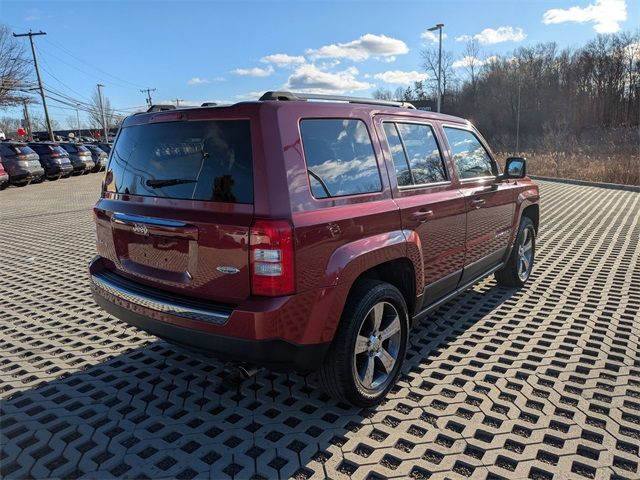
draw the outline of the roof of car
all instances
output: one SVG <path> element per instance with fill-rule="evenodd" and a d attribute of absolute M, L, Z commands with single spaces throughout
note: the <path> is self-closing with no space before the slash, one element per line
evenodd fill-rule
<path fill-rule="evenodd" d="M 276 91 L 268 91 L 257 100 L 238 102 L 234 104 L 220 104 L 213 106 L 200 106 L 196 107 L 188 106 L 176 108 L 172 105 L 153 105 L 145 112 L 139 112 L 132 115 L 125 120 L 122 126 L 127 126 L 140 123 L 145 123 L 157 115 L 175 115 L 181 112 L 189 112 L 205 110 L 225 110 L 247 106 L 269 105 L 278 108 L 299 107 L 303 105 L 310 108 L 343 110 L 338 115 L 343 115 L 345 107 L 353 110 L 370 111 L 375 110 L 375 113 L 406 116 L 456 123 L 469 124 L 466 119 L 446 114 L 416 109 L 410 102 L 382 100 L 368 98 L 315 94 L 310 94 Z M 134 121 L 132 117 L 137 117 Z"/>

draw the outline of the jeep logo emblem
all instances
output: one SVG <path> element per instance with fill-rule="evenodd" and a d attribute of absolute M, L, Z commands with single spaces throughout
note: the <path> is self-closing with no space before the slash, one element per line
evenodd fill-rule
<path fill-rule="evenodd" d="M 143 224 L 137 224 L 137 223 L 133 225 L 132 230 L 135 234 L 146 236 L 149 232 L 147 227 Z"/>

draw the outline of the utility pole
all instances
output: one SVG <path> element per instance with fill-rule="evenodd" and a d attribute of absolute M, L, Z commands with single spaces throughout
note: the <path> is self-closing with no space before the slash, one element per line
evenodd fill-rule
<path fill-rule="evenodd" d="M 185 99 L 180 99 L 176 98 L 174 101 L 176 102 L 176 107 L 179 107 L 180 105 L 180 103 L 179 102 L 184 100 Z"/>
<path fill-rule="evenodd" d="M 33 141 L 33 135 L 31 123 L 27 105 L 27 101 L 24 97 L 22 100 L 23 104 L 23 108 L 24 118 L 26 123 L 27 137 L 29 141 Z"/>
<path fill-rule="evenodd" d="M 437 112 L 441 112 L 442 87 L 441 89 L 442 81 L 442 30 L 445 24 L 437 24 L 436 26 L 428 29 L 428 31 L 432 31 L 439 30 L 439 44 L 438 67 L 438 85 L 437 108 Z"/>
<path fill-rule="evenodd" d="M 103 101 L 101 88 L 105 87 L 104 86 L 103 84 L 97 84 L 98 91 L 99 95 L 99 104 L 100 108 L 103 127 L 104 137 L 104 141 L 108 143 L 108 131 L 105 116 Z"/>
<path fill-rule="evenodd" d="M 40 31 L 34 34 L 30 29 L 29 33 L 21 34 L 12 33 L 14 37 L 23 37 L 28 36 L 30 41 L 31 48 L 33 57 L 35 70 L 38 82 L 43 105 L 46 122 L 50 140 L 55 142 L 55 139 L 49 115 L 46 101 L 45 92 L 41 78 L 38 66 L 37 58 L 33 40 L 33 36 L 46 35 L 46 32 Z"/>
<path fill-rule="evenodd" d="M 79 110 L 80 104 L 78 103 L 76 103 L 77 124 L 78 130 L 78 137 L 81 137 L 81 131 L 79 115 Z"/>
<path fill-rule="evenodd" d="M 147 95 L 147 103 L 150 108 L 152 105 L 152 101 L 151 92 L 155 92 L 156 90 L 155 88 L 151 89 L 152 88 L 148 88 L 146 89 L 141 89 L 140 92 L 142 93 L 146 93 Z"/>

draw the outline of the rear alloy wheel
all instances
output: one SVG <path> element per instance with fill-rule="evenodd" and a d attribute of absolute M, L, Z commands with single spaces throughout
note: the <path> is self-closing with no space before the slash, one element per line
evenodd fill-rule
<path fill-rule="evenodd" d="M 350 295 L 332 345 L 320 370 L 320 380 L 325 390 L 333 396 L 357 406 L 370 406 L 380 401 L 394 385 L 403 363 L 408 341 L 408 317 L 406 304 L 402 295 L 394 286 L 377 280 L 365 280 L 356 285 Z"/>
<path fill-rule="evenodd" d="M 495 273 L 496 279 L 500 285 L 514 287 L 522 287 L 526 283 L 530 276 L 532 271 L 535 257 L 535 228 L 532 220 L 528 217 L 522 217 L 520 223 L 516 240 L 507 264 L 499 271 Z"/>

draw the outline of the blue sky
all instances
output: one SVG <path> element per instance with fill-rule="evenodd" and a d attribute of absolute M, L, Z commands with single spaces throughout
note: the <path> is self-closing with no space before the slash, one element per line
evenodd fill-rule
<path fill-rule="evenodd" d="M 88 101 L 97 83 L 105 84 L 104 92 L 114 107 L 130 111 L 145 104 L 140 88 L 155 87 L 154 104 L 180 98 L 185 104 L 219 100 L 236 101 L 252 98 L 258 93 L 271 89 L 288 89 L 343 93 L 366 96 L 378 87 L 394 90 L 426 75 L 421 66 L 420 49 L 436 46 L 423 32 L 436 23 L 445 23 L 444 49 L 452 51 L 460 61 L 466 38 L 474 37 L 479 41 L 484 57 L 544 41 L 555 41 L 562 47 L 582 44 L 601 33 L 636 30 L 640 24 L 639 3 L 631 0 L 439 1 L 334 1 L 223 2 L 187 1 L 22 1 L 0 0 L 0 21 L 17 32 L 44 30 L 48 35 L 36 39 L 45 85 L 81 101 Z M 64 124 L 66 118 L 75 113 L 51 101 L 52 117 Z"/>

